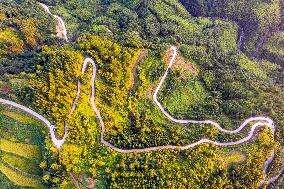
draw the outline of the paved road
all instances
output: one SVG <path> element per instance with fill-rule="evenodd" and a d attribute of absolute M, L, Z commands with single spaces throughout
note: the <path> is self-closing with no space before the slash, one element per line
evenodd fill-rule
<path fill-rule="evenodd" d="M 38 119 L 44 123 L 44 124 L 48 126 L 51 136 L 52 141 L 55 147 L 60 148 L 64 143 L 68 134 L 68 132 L 65 132 L 64 137 L 60 140 L 56 139 L 55 132 L 55 126 L 51 124 L 48 120 L 41 115 L 34 111 L 26 107 L 11 101 L 0 98 L 0 103 L 3 104 L 9 105 L 22 110 Z"/>
<path fill-rule="evenodd" d="M 53 15 L 50 11 L 48 6 L 42 3 L 39 3 L 39 5 L 41 5 L 46 12 L 52 16 L 58 21 L 58 25 L 56 26 L 57 34 L 58 37 L 62 37 L 63 35 L 63 39 L 64 38 L 66 42 L 68 42 L 67 31 L 65 25 L 65 24 L 62 18 L 56 15 Z"/>
<path fill-rule="evenodd" d="M 224 143 L 219 142 L 208 139 L 202 139 L 194 143 L 188 145 L 182 146 L 177 146 L 171 145 L 151 147 L 147 148 L 139 149 L 123 149 L 119 148 L 104 140 L 105 126 L 102 118 L 100 112 L 95 103 L 95 86 L 96 70 L 96 65 L 94 60 L 90 58 L 86 58 L 83 63 L 82 70 L 81 70 L 83 75 L 87 68 L 88 63 L 92 65 L 92 74 L 90 84 L 91 89 L 91 93 L 90 102 L 95 113 L 96 114 L 101 126 L 101 134 L 100 138 L 102 143 L 107 146 L 118 152 L 123 153 L 144 152 L 153 151 L 161 149 L 176 149 L 185 150 L 194 147 L 203 143 L 210 143 L 214 144 L 218 146 L 229 146 L 238 145 L 243 143 L 251 139 L 256 128 L 266 126 L 270 128 L 272 134 L 274 135 L 275 129 L 273 120 L 267 117 L 252 117 L 245 120 L 237 129 L 233 130 L 227 130 L 221 127 L 219 124 L 212 120 L 196 121 L 198 120 L 179 120 L 175 118 L 166 111 L 158 100 L 157 96 L 174 62 L 177 55 L 177 47 L 173 46 L 171 48 L 174 53 L 168 66 L 165 73 L 161 79 L 154 93 L 153 97 L 154 101 L 159 108 L 166 117 L 173 122 L 181 124 L 186 124 L 190 123 L 199 124 L 209 124 L 215 127 L 222 132 L 234 134 L 239 132 L 245 127 L 252 123 L 251 129 L 247 137 L 237 141 L 228 142 Z M 53 143 L 59 150 L 64 143 L 68 134 L 68 126 L 65 122 L 65 131 L 64 135 L 62 139 L 57 139 L 56 136 L 55 126 L 51 124 L 48 120 L 41 115 L 30 109 L 26 107 L 11 101 L 0 98 L 0 103 L 9 105 L 20 109 L 32 115 L 46 124 L 49 128 L 50 134 Z M 57 19 L 61 29 L 60 33 L 63 34 L 65 40 L 68 42 L 67 33 L 64 21 L 60 17 L 56 15 L 52 15 L 49 9 L 45 4 L 38 3 L 43 7 L 47 13 L 51 15 Z M 76 107 L 77 102 L 80 96 L 81 90 L 80 91 L 81 84 L 78 80 L 77 87 L 78 85 L 77 93 L 71 108 L 70 113 L 72 115 Z M 266 172 L 269 165 L 273 160 L 274 156 L 274 150 L 270 157 L 265 163 L 264 173 L 264 177 L 266 177 Z M 272 183 L 280 176 L 278 175 L 270 179 L 269 179 L 267 183 Z M 260 185 L 261 187 L 264 183 L 264 180 Z"/>
<path fill-rule="evenodd" d="M 208 139 L 202 139 L 194 143 L 184 146 L 175 146 L 171 145 L 151 147 L 147 148 L 139 149 L 123 149 L 119 148 L 104 140 L 105 126 L 100 112 L 95 103 L 95 91 L 96 65 L 93 59 L 87 58 L 84 60 L 81 72 L 84 74 L 87 68 L 88 64 L 92 64 L 92 74 L 90 82 L 91 92 L 90 102 L 95 113 L 96 114 L 101 126 L 101 134 L 100 139 L 103 144 L 121 153 L 145 152 L 158 150 L 161 149 L 176 149 L 185 150 L 194 147 L 203 143 L 210 143 L 214 144 L 218 146 L 227 146 L 238 145 L 243 143 L 249 140 L 253 137 L 254 132 L 256 128 L 264 126 L 268 126 L 271 130 L 272 134 L 274 134 L 275 129 L 273 121 L 269 118 L 265 117 L 252 117 L 244 121 L 238 129 L 232 131 L 223 129 L 219 124 L 211 120 L 200 121 L 192 120 L 180 120 L 176 119 L 167 112 L 165 111 L 163 107 L 157 99 L 158 93 L 162 85 L 165 80 L 170 69 L 173 64 L 177 54 L 177 48 L 173 46 L 172 49 L 175 52 L 168 67 L 164 75 L 160 81 L 156 90 L 153 96 L 154 101 L 166 117 L 173 122 L 183 124 L 192 123 L 199 124 L 210 124 L 215 127 L 221 131 L 228 133 L 238 133 L 246 126 L 250 123 L 254 122 L 248 135 L 248 136 L 240 140 L 231 142 L 223 143 L 215 141 Z M 55 127 L 45 118 L 41 115 L 30 109 L 26 107 L 11 101 L 0 98 L 0 103 L 12 106 L 20 109 L 32 115 L 46 124 L 49 128 L 50 133 L 53 144 L 59 149 L 65 142 L 68 135 L 68 126 L 65 122 L 65 131 L 64 136 L 61 140 L 56 138 L 56 134 Z M 76 96 L 72 105 L 70 112 L 72 115 L 74 111 L 81 92 L 80 88 L 82 83 L 78 80 L 77 87 L 78 87 Z M 264 178 L 266 178 L 266 172 L 268 167 L 273 160 L 274 156 L 274 150 L 270 158 L 265 162 L 264 167 Z M 275 181 L 281 174 L 269 179 L 266 183 L 271 183 Z M 262 181 L 258 188 L 260 188 L 264 183 L 264 181 Z"/>
<path fill-rule="evenodd" d="M 160 146 L 152 147 L 140 149 L 121 149 L 116 147 L 108 142 L 104 140 L 105 126 L 99 110 L 98 109 L 95 103 L 95 90 L 96 66 L 94 60 L 90 58 L 86 58 L 83 63 L 82 70 L 82 74 L 84 74 L 89 63 L 92 65 L 92 75 L 90 83 L 91 89 L 91 93 L 90 102 L 94 111 L 97 116 L 100 123 L 102 129 L 101 134 L 101 142 L 107 146 L 119 152 L 124 153 L 139 152 L 143 152 L 152 151 L 160 149 L 179 149 L 183 150 L 194 147 L 203 143 L 212 143 L 219 146 L 227 146 L 238 145 L 243 143 L 251 139 L 256 128 L 266 126 L 271 129 L 272 134 L 274 134 L 275 129 L 273 121 L 269 118 L 265 117 L 252 117 L 246 120 L 242 123 L 240 127 L 235 130 L 227 130 L 222 128 L 219 124 L 214 121 L 210 120 L 201 121 L 191 120 L 180 120 L 176 119 L 167 112 L 165 110 L 158 100 L 157 97 L 159 91 L 162 85 L 165 80 L 170 69 L 173 64 L 177 54 L 177 48 L 172 45 L 172 50 L 175 52 L 166 71 L 164 75 L 160 81 L 156 90 L 153 96 L 154 101 L 166 117 L 173 122 L 181 124 L 195 123 L 196 124 L 210 124 L 216 127 L 220 131 L 233 134 L 239 132 L 250 123 L 254 123 L 252 126 L 248 136 L 240 140 L 236 141 L 223 143 L 215 141 L 208 139 L 202 139 L 194 143 L 184 146 L 172 146 L 174 145 Z M 56 138 L 54 126 L 45 118 L 32 110 L 19 104 L 0 98 L 0 103 L 10 105 L 19 108 L 41 120 L 43 122 L 50 128 L 51 137 L 53 142 L 55 146 L 59 148 L 62 146 L 66 139 L 68 127 L 66 123 L 64 138 L 60 140 Z M 78 80 L 78 87 L 76 96 L 71 109 L 70 114 L 73 114 L 74 111 L 81 92 L 80 88 L 81 84 Z"/>

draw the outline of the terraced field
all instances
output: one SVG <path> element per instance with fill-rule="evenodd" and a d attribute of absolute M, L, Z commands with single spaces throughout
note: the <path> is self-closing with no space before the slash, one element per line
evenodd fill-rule
<path fill-rule="evenodd" d="M 1 188 L 5 189 L 12 188 L 45 188 L 42 180 L 43 172 L 39 165 L 42 160 L 42 149 L 45 137 L 46 128 L 39 122 L 31 117 L 22 112 L 18 111 L 7 106 L 0 105 L 0 180 Z"/>

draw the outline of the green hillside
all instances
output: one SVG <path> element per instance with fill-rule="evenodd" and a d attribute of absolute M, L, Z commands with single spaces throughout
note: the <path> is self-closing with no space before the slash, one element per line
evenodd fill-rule
<path fill-rule="evenodd" d="M 8 188 L 26 186 L 38 188 L 134 188 L 210 188 L 216 189 L 256 188 L 264 181 L 263 187 L 280 188 L 284 186 L 282 177 L 270 185 L 265 182 L 278 174 L 283 166 L 284 129 L 283 46 L 284 37 L 282 12 L 283 2 L 279 0 L 266 1 L 262 0 L 237 1 L 229 0 L 216 1 L 190 0 L 41 0 L 14 0 L 0 3 L 0 98 L 11 100 L 31 108 L 49 120 L 56 128 L 56 137 L 62 138 L 68 124 L 68 136 L 62 147 L 57 149 L 53 145 L 48 128 L 30 116 L 14 108 L 0 105 L 0 185 Z M 225 144 L 246 138 L 257 120 L 251 122 L 238 133 L 226 133 L 208 123 L 188 123 L 180 124 L 171 120 L 158 106 L 154 99 L 155 92 L 163 76 L 168 70 L 168 74 L 156 98 L 161 105 L 173 118 L 183 120 L 213 120 L 228 130 L 235 130 L 248 118 L 263 117 L 272 119 L 276 128 L 273 136 L 267 122 L 262 121 L 262 126 L 254 131 L 254 135 L 247 141 L 239 145 L 227 146 L 205 143 L 185 150 L 181 148 L 171 149 L 162 149 L 141 153 L 141 149 L 165 146 L 185 146 L 206 139 Z M 100 116 L 92 106 L 90 81 L 93 68 L 96 72 L 94 103 L 100 113 Z M 53 14 L 60 16 L 66 27 L 68 42 L 57 34 L 63 27 Z M 93 58 L 96 68 L 89 63 L 83 75 L 82 68 L 84 58 Z M 274 156 L 266 171 L 267 177 L 263 174 L 266 162 L 274 151 Z M 51 15 L 46 12 L 39 2 L 48 5 Z M 136 149 L 136 152 L 120 153 L 121 149 L 126 150 Z M 76 98 L 78 94 L 78 80 L 81 84 L 80 97 Z M 172 67 L 167 69 L 171 58 L 175 58 Z M 174 54 L 173 46 L 177 47 L 177 57 Z M 103 125 L 105 132 L 102 139 Z M 101 115 L 104 125 L 99 119 Z"/>

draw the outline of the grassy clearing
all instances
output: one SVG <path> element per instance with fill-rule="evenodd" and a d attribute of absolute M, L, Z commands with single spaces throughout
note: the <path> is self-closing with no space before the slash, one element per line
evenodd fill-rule
<path fill-rule="evenodd" d="M 2 151 L 14 154 L 27 158 L 37 160 L 39 161 L 40 160 L 42 155 L 41 153 L 41 149 L 39 146 L 27 144 L 17 143 L 12 142 L 4 139 L 0 139 L 0 150 L 2 150 Z"/>
<path fill-rule="evenodd" d="M 6 166 L 0 161 L 0 171 L 9 179 L 13 182 L 17 184 L 17 185 L 24 186 L 32 187 L 37 188 L 44 188 L 44 187 L 41 181 L 34 178 L 31 178 L 27 176 L 22 175 L 19 171 L 16 171 L 11 168 L 10 168 Z"/>
<path fill-rule="evenodd" d="M 231 153 L 223 155 L 223 158 L 222 158 L 226 165 L 228 165 L 232 163 L 239 163 L 245 161 L 246 159 L 245 155 L 240 152 L 231 152 Z"/>
<path fill-rule="evenodd" d="M 39 165 L 32 161 L 28 159 L 16 156 L 11 154 L 5 153 L 3 153 L 2 158 L 3 161 L 12 166 L 26 173 L 30 174 L 37 175 L 41 176 L 42 172 L 40 167 L 39 166 Z"/>
<path fill-rule="evenodd" d="M 0 138 L 3 138 L 10 141 L 20 143 L 26 143 L 41 146 L 44 142 L 46 131 L 46 127 L 44 127 L 42 123 L 36 120 L 31 116 L 25 113 L 20 111 L 14 110 L 11 107 L 7 106 L 0 105 Z"/>
<path fill-rule="evenodd" d="M 163 97 L 161 101 L 164 106 L 171 114 L 175 115 L 179 113 L 186 115 L 189 107 L 197 104 L 204 101 L 208 95 L 208 93 L 201 82 L 196 78 L 196 76 L 191 75 L 185 82 L 181 80 L 178 79 L 174 79 L 174 84 L 175 86 L 173 90 L 170 90 L 170 86 L 173 86 L 169 83 L 165 83 L 160 94 L 164 96 L 161 97 Z M 166 82 L 172 82 L 167 79 Z"/>
<path fill-rule="evenodd" d="M 162 88 L 159 94 L 160 101 L 170 114 L 177 116 L 186 116 L 190 110 L 190 107 L 194 106 L 202 102 L 204 102 L 209 95 L 203 84 L 198 77 L 199 70 L 197 65 L 191 61 L 187 60 L 180 54 L 178 54 L 175 59 L 174 63 L 171 68 L 171 70 L 162 86 Z M 173 53 L 172 49 L 167 49 L 164 55 L 163 60 L 165 65 L 168 65 L 171 59 L 172 59 Z"/>

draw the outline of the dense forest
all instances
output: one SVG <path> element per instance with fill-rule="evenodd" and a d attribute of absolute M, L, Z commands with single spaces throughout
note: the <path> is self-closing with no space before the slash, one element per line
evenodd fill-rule
<path fill-rule="evenodd" d="M 42 129 L 41 124 L 34 121 L 30 124 L 18 121 L 24 116 L 21 112 L 15 112 L 4 106 L 0 106 L 0 131 L 8 131 L 9 135 L 0 134 L 0 185 L 6 188 L 26 188 L 28 183 L 10 179 L 9 174 L 20 175 L 17 165 L 22 169 L 28 169 L 20 161 L 32 161 L 39 171 L 34 173 L 36 179 L 30 187 L 53 188 L 214 188 L 257 188 L 261 182 L 279 174 L 283 165 L 284 127 L 284 76 L 283 72 L 284 60 L 284 2 L 280 0 L 178 0 L 12 0 L 0 2 L 0 98 L 12 100 L 39 112 L 55 125 L 58 138 L 63 136 L 65 125 L 68 125 L 68 138 L 60 150 L 54 147 L 48 134 L 44 132 L 39 135 L 35 125 Z M 270 117 L 274 121 L 276 129 L 273 136 L 268 127 L 262 127 L 256 130 L 253 137 L 247 142 L 239 145 L 223 147 L 208 143 L 202 144 L 188 150 L 172 149 L 163 149 L 147 152 L 120 153 L 101 143 L 101 124 L 90 103 L 91 89 L 90 91 L 91 68 L 96 69 L 95 88 L 95 103 L 99 110 L 105 125 L 104 139 L 119 149 L 139 149 L 167 145 L 184 146 L 206 138 L 223 143 L 239 140 L 247 136 L 251 128 L 252 124 L 236 134 L 225 133 L 208 124 L 180 124 L 172 122 L 162 113 L 153 100 L 154 92 L 173 55 L 170 48 L 173 44 L 178 47 L 178 55 L 158 95 L 158 99 L 169 114 L 178 119 L 214 120 L 229 130 L 237 129 L 245 119 L 254 116 Z M 1 143 L 9 145 L 9 142 L 37 145 L 40 150 L 41 157 L 23 157 L 1 148 Z M 47 13 L 39 3 L 48 5 L 51 13 L 60 16 L 65 23 L 69 42 L 57 36 L 58 21 L 55 17 Z M 86 73 L 81 72 L 83 61 L 88 56 L 96 62 L 96 68 L 88 66 Z M 264 183 L 263 188 L 284 188 L 284 180 L 281 176 L 275 183 Z M 77 90 L 77 81 L 81 82 L 81 92 L 74 113 L 70 114 Z M 263 173 L 265 163 L 273 152 L 275 155 L 265 177 Z M 23 137 L 33 138 L 29 127 L 34 129 L 39 139 L 26 141 Z M 9 160 L 14 167 L 8 169 Z"/>

